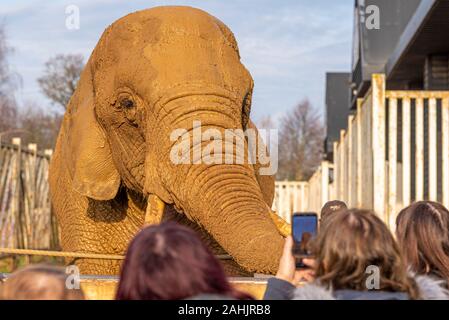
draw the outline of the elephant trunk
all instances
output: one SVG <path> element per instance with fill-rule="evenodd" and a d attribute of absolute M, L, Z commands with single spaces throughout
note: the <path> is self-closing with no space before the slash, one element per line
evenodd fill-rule
<path fill-rule="evenodd" d="M 202 225 L 233 258 L 242 266 L 249 271 L 266 272 L 276 272 L 282 246 L 282 239 L 269 214 L 270 210 L 264 200 L 251 168 L 246 166 L 228 165 L 220 165 L 194 170 L 190 176 L 186 177 L 186 186 L 195 186 L 188 191 L 185 210 L 188 215 Z"/>
<path fill-rule="evenodd" d="M 214 149 L 214 159 L 221 159 L 222 162 L 205 163 L 204 152 L 209 147 L 212 140 L 204 137 L 204 133 L 211 129 L 225 137 L 225 129 L 242 129 L 242 110 L 233 104 L 231 100 L 222 96 L 206 97 L 195 96 L 193 100 L 186 97 L 170 101 L 164 108 L 169 111 L 169 115 L 165 116 L 165 124 L 175 130 L 179 128 L 186 128 L 186 136 L 190 138 L 188 152 L 183 155 L 190 158 L 190 163 L 175 164 L 169 158 L 159 162 L 161 166 L 159 172 L 164 188 L 170 196 L 170 200 L 192 220 L 201 226 L 234 258 L 237 263 L 249 271 L 275 273 L 282 250 L 283 240 L 270 216 L 270 209 L 264 200 L 262 192 L 256 178 L 253 165 L 246 160 L 242 162 L 237 153 L 238 139 L 232 142 L 234 153 L 230 158 L 223 141 L 215 137 L 212 142 L 222 144 L 220 152 Z M 201 123 L 202 140 L 195 139 L 194 121 Z M 242 139 L 243 151 L 247 155 L 248 146 L 246 140 Z M 167 154 L 172 154 L 175 143 L 166 141 L 171 149 Z M 224 160 L 232 158 L 232 163 Z M 168 138 L 160 137 L 161 141 Z"/>

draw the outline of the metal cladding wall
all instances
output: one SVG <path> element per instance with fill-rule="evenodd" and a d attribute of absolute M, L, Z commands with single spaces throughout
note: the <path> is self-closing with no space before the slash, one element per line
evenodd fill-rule
<path fill-rule="evenodd" d="M 397 45 L 402 33 L 421 2 L 426 0 L 355 0 L 354 28 L 352 67 L 352 74 L 351 78 L 357 90 L 359 91 L 357 97 L 363 96 L 368 88 L 366 83 L 370 81 L 372 73 L 383 73 L 387 62 Z M 373 19 L 375 19 L 378 14 L 378 26 L 373 28 Z M 355 97 L 352 97 L 352 107 L 355 107 Z"/>
<path fill-rule="evenodd" d="M 449 43 L 446 38 L 449 33 L 449 1 L 445 0 L 423 0 L 401 36 L 400 40 L 389 60 L 386 67 L 386 74 L 388 81 L 388 89 L 395 90 L 445 90 L 449 89 L 449 69 L 448 65 L 449 57 Z"/>
<path fill-rule="evenodd" d="M 349 91 L 350 73 L 339 72 L 341 73 L 326 73 L 326 125 L 327 131 L 325 151 L 328 155 L 332 150 L 332 143 L 339 140 L 340 130 L 346 129 L 348 116 L 350 112 L 349 107 Z"/>
<path fill-rule="evenodd" d="M 380 72 L 384 72 L 384 67 L 391 54 L 395 48 L 402 33 L 419 4 L 422 0 L 365 0 L 365 9 L 370 5 L 378 5 L 380 22 L 379 29 L 369 29 L 361 20 L 360 26 L 362 58 L 363 80 L 370 80 L 372 73 Z M 365 13 L 365 22 L 368 22 L 368 13 Z"/>

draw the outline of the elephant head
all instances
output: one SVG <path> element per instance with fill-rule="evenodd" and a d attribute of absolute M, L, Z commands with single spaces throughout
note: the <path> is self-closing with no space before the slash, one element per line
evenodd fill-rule
<path fill-rule="evenodd" d="M 253 80 L 240 61 L 237 44 L 232 33 L 222 22 L 200 10 L 187 7 L 158 7 L 128 15 L 108 27 L 100 39 L 83 71 L 78 87 L 70 102 L 66 116 L 67 121 L 65 156 L 75 191 L 89 198 L 99 200 L 109 200 L 115 198 L 120 185 L 147 196 L 154 196 L 171 205 L 202 227 L 242 266 L 250 271 L 271 272 L 276 270 L 283 242 L 282 237 L 270 217 L 273 186 L 272 178 L 260 177 L 251 162 L 211 164 L 202 163 L 192 159 L 192 164 L 175 164 L 169 157 L 175 142 L 171 137 L 173 131 L 182 128 L 192 137 L 195 121 L 201 122 L 203 131 L 211 127 L 221 133 L 226 129 L 245 129 L 251 126 L 249 118 Z M 189 153 L 206 142 L 201 140 L 192 142 Z"/>

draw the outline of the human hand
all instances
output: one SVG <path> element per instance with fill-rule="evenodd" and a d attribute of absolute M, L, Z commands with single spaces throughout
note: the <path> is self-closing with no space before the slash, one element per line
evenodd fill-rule
<path fill-rule="evenodd" d="M 315 259 L 311 258 L 306 258 L 302 259 L 302 262 L 307 268 L 296 270 L 294 280 L 294 285 L 296 286 L 303 282 L 313 282 L 315 279 L 315 273 L 314 271 L 316 263 Z"/>
<path fill-rule="evenodd" d="M 294 243 L 292 237 L 288 236 L 285 240 L 285 242 L 282 256 L 281 257 L 277 274 L 276 273 L 276 278 L 289 282 L 295 286 L 305 281 L 310 282 L 314 280 L 314 273 L 313 268 L 315 263 L 315 259 L 303 259 L 303 263 L 312 269 L 306 269 L 296 270 L 296 262 L 292 252 L 293 247 Z"/>

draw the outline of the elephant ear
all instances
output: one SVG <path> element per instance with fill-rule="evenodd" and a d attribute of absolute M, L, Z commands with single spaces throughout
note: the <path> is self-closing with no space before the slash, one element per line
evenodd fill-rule
<path fill-rule="evenodd" d="M 113 162 L 111 150 L 104 131 L 97 120 L 95 112 L 93 80 L 91 66 L 91 61 L 89 61 L 82 72 L 77 88 L 69 103 L 66 116 L 64 122 L 66 139 L 62 146 L 64 157 L 72 179 L 73 187 L 80 194 L 87 197 L 98 200 L 109 200 L 114 198 L 118 191 L 120 184 L 120 176 Z"/>

